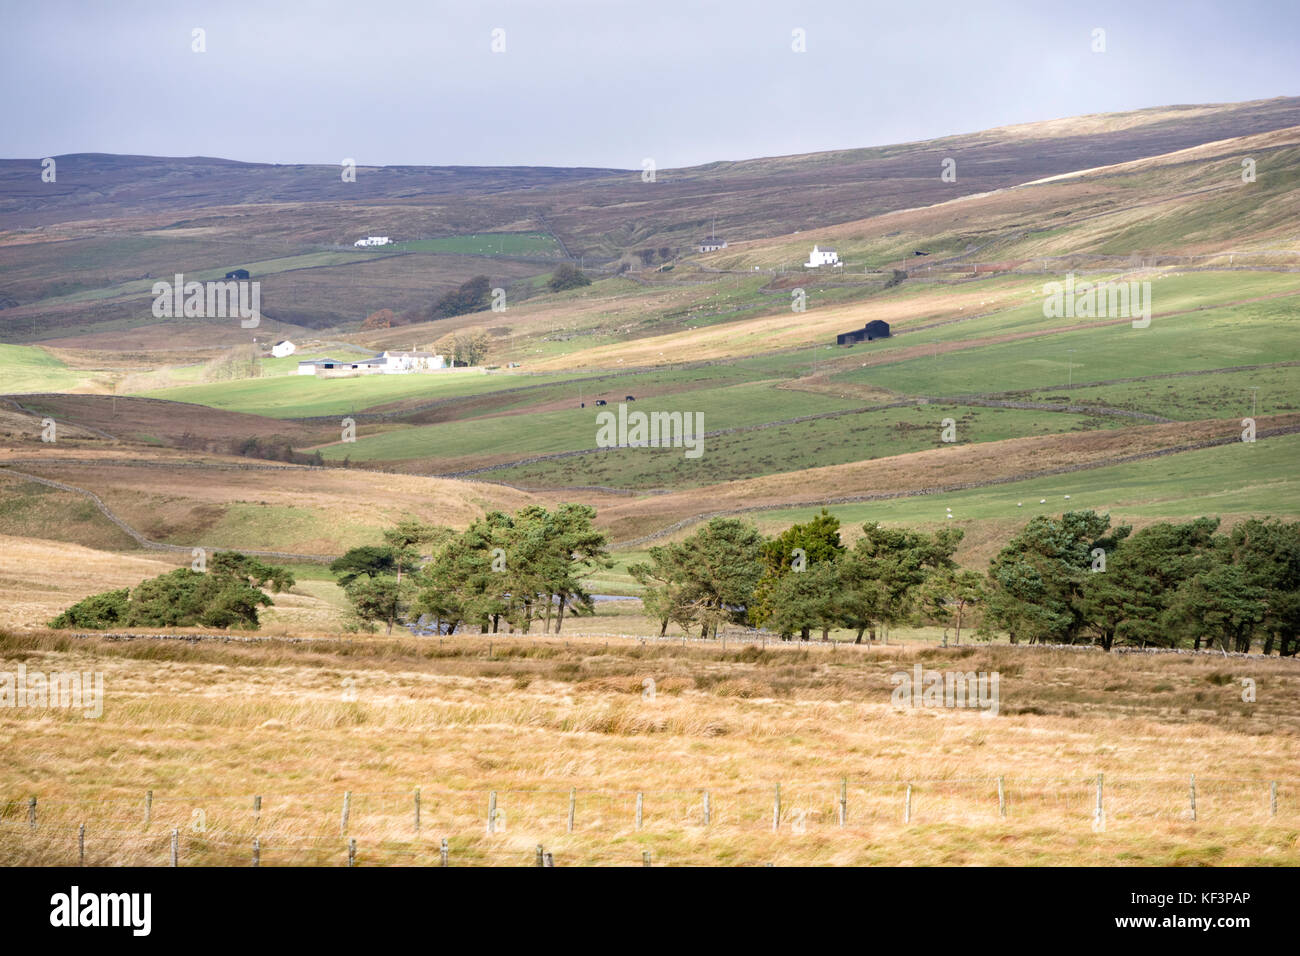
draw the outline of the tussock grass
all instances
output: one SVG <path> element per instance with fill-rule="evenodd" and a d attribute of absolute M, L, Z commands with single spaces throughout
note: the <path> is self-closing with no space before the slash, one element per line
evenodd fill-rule
<path fill-rule="evenodd" d="M 94 670 L 103 672 L 107 699 L 98 721 L 67 710 L 0 709 L 0 860 L 12 864 L 76 864 L 77 826 L 87 826 L 87 863 L 165 865 L 173 827 L 180 833 L 182 865 L 249 863 L 254 836 L 263 844 L 262 865 L 346 865 L 346 843 L 340 828 L 343 793 L 352 792 L 348 835 L 358 840 L 358 865 L 438 864 L 440 839 L 450 839 L 453 864 L 531 865 L 538 842 L 556 855 L 557 864 L 639 864 L 643 848 L 662 864 L 1116 863 L 1187 865 L 1300 863 L 1300 783 L 1293 774 L 1300 754 L 1300 668 L 1293 661 L 1126 655 L 1001 646 L 932 649 L 645 644 L 621 639 L 502 636 L 258 642 L 115 640 L 38 632 L 0 632 L 0 670 Z M 1000 672 L 1001 713 L 990 718 L 971 710 L 894 710 L 890 676 L 919 662 L 927 669 Z M 1106 830 L 1092 831 L 1096 773 L 1105 773 Z M 497 791 L 501 826 L 487 833 L 488 792 Z M 840 778 L 847 778 L 848 827 L 837 825 Z M 1189 820 L 1189 774 L 1197 774 L 1198 820 Z M 781 829 L 771 832 L 774 787 L 781 784 Z M 1241 702 L 1242 677 L 1257 681 L 1257 703 Z M 1268 781 L 1279 780 L 1279 815 L 1270 817 Z M 1003 776 L 1009 815 L 998 816 L 996 781 Z M 413 829 L 413 792 L 421 787 L 421 831 Z M 575 830 L 567 833 L 569 789 L 576 789 Z M 38 828 L 27 827 L 27 799 L 38 799 Z M 912 786 L 912 822 L 902 822 L 907 784 Z M 643 827 L 634 826 L 636 793 L 643 793 Z M 144 827 L 144 794 L 154 790 L 149 828 Z M 710 793 L 711 823 L 703 823 L 703 790 Z"/>

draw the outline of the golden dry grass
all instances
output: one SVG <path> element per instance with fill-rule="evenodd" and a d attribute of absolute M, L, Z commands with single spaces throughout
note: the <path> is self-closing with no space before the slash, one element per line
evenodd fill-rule
<path fill-rule="evenodd" d="M 75 863 L 77 826 L 87 825 L 88 864 L 163 864 L 171 827 L 181 831 L 182 864 L 247 863 L 254 835 L 262 840 L 264 865 L 345 863 L 339 819 L 344 792 L 352 792 L 349 827 L 362 864 L 437 863 L 439 840 L 449 838 L 453 864 L 530 865 L 539 842 L 565 864 L 635 865 L 647 849 L 659 864 L 1096 864 L 1287 864 L 1300 863 L 1300 781 L 1295 779 L 1300 721 L 1300 668 L 1292 661 L 1125 655 L 1005 647 L 952 649 L 678 646 L 551 636 L 239 644 L 85 639 L 37 633 L 0 637 L 1 669 L 102 671 L 107 702 L 98 720 L 59 710 L 0 710 L 4 763 L 0 775 L 0 860 L 9 863 Z M 963 710 L 897 711 L 890 706 L 891 674 L 918 661 L 929 668 L 1001 673 L 1001 713 L 991 719 Z M 1106 829 L 1092 829 L 1096 773 L 1106 774 Z M 840 780 L 847 777 L 848 827 L 836 822 Z M 503 817 L 496 834 L 485 827 L 490 790 Z M 1242 704 L 1240 677 L 1258 681 L 1258 704 Z M 1188 813 L 1188 776 L 1198 774 L 1198 820 Z M 774 785 L 781 784 L 781 828 L 771 832 Z M 1005 776 L 1008 816 L 998 817 L 996 777 Z M 566 832 L 569 788 L 578 791 L 574 833 Z M 1268 781 L 1280 781 L 1278 815 L 1269 816 Z M 413 788 L 421 787 L 422 829 L 413 831 Z M 38 829 L 27 829 L 27 800 L 38 800 Z M 143 827 L 144 794 L 154 790 L 151 828 Z M 643 828 L 635 830 L 636 793 L 644 793 Z M 912 782 L 912 820 L 903 822 L 907 782 Z M 653 700 L 641 694 L 646 676 L 657 681 Z M 703 825 L 704 789 L 709 790 L 712 820 Z M 262 795 L 262 817 L 254 820 L 252 796 Z"/>

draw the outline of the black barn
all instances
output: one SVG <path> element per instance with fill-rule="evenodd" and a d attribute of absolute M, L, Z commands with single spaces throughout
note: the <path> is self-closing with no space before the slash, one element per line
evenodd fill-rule
<path fill-rule="evenodd" d="M 844 346 L 851 346 L 864 341 L 871 341 L 875 339 L 890 337 L 890 327 L 888 323 L 880 320 L 872 320 L 861 329 L 837 335 L 837 345 Z"/>

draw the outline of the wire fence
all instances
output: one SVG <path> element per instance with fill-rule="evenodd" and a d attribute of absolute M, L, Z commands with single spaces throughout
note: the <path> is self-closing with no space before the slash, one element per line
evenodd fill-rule
<path fill-rule="evenodd" d="M 885 826 L 950 825 L 1105 829 L 1205 822 L 1218 825 L 1295 826 L 1299 814 L 1296 781 L 1201 777 L 1109 777 L 1099 774 L 1093 777 L 862 778 L 724 788 L 652 789 L 506 788 L 493 790 L 422 787 L 396 791 L 254 795 L 173 795 L 153 792 L 73 801 L 30 797 L 0 802 L 0 857 L 7 862 L 82 865 L 476 865 L 495 861 L 524 866 L 536 861 L 525 850 L 557 838 L 718 833 L 724 836 L 761 831 L 799 836 Z M 539 848 L 536 865 L 547 865 Z"/>

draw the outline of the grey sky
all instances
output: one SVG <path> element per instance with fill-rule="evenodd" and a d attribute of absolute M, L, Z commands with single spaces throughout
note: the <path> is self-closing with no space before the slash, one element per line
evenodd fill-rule
<path fill-rule="evenodd" d="M 1061 116 L 1179 103 L 1222 102 L 1300 94 L 1300 2 L 1270 2 L 892 3 L 671 0 L 512 0 L 376 0 L 290 4 L 259 1 L 82 3 L 3 0 L 0 63 L 5 98 L 0 157 L 31 158 L 75 152 L 204 155 L 260 162 L 393 164 L 582 165 L 636 168 L 649 156 L 662 168 L 729 159 L 901 142 Z M 1106 29 L 1106 53 L 1089 50 L 1094 27 Z M 206 29 L 206 53 L 191 52 L 193 27 Z M 490 52 L 491 30 L 505 29 L 506 52 Z M 805 29 L 807 53 L 792 52 L 792 30 Z"/>

